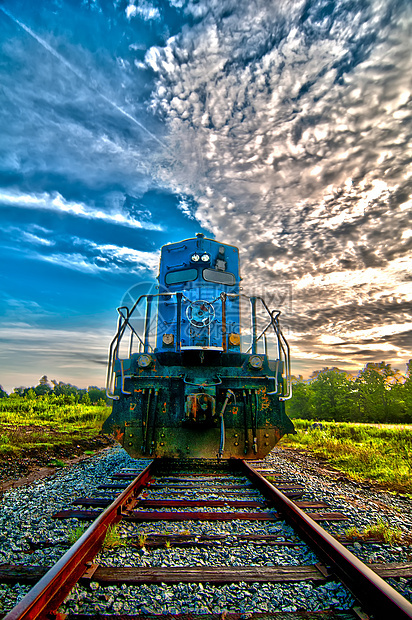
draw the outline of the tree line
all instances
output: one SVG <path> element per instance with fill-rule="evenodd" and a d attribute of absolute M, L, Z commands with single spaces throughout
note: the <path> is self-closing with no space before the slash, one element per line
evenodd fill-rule
<path fill-rule="evenodd" d="M 412 423 L 412 360 L 409 361 L 405 375 L 384 362 L 376 363 L 369 363 L 355 376 L 337 368 L 325 368 L 312 374 L 309 380 L 304 380 L 302 376 L 293 378 L 293 398 L 287 402 L 287 410 L 290 417 L 319 420 L 351 421 L 368 422 L 397 423 Z"/>
<path fill-rule="evenodd" d="M 80 403 L 85 405 L 100 404 L 106 404 L 106 392 L 104 388 L 100 388 L 96 386 L 90 386 L 87 388 L 79 388 L 71 384 L 60 381 L 54 380 L 49 381 L 46 375 L 41 377 L 37 386 L 29 387 L 20 386 L 15 388 L 10 395 L 0 386 L 0 398 L 7 398 L 12 399 L 16 398 L 35 399 L 41 398 L 44 400 L 52 400 L 59 404 L 75 404 Z"/>
<path fill-rule="evenodd" d="M 293 418 L 322 420 L 397 423 L 412 423 L 412 360 L 409 360 L 405 376 L 384 362 L 376 363 L 369 363 L 355 376 L 335 367 L 315 371 L 307 381 L 301 376 L 293 378 L 293 397 L 287 404 L 287 414 Z M 16 387 L 9 396 L 0 385 L 0 398 L 11 398 L 40 399 L 53 401 L 57 404 L 103 404 L 107 401 L 105 389 L 93 385 L 84 390 L 66 382 L 53 380 L 49 382 L 47 376 L 43 376 L 36 387 Z"/>

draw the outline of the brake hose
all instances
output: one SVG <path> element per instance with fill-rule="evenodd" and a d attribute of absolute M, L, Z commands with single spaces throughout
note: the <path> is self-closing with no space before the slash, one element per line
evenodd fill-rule
<path fill-rule="evenodd" d="M 228 389 L 227 391 L 225 400 L 220 413 L 220 443 L 218 456 L 217 457 L 219 461 L 222 457 L 223 453 L 225 444 L 225 434 L 224 415 L 227 405 L 232 395 L 235 399 L 235 395 L 232 390 Z"/>

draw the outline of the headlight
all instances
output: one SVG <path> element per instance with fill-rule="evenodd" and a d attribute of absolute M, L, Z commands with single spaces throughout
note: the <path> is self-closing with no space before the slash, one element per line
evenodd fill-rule
<path fill-rule="evenodd" d="M 147 368 L 151 366 L 153 361 L 152 357 L 150 355 L 144 354 L 138 358 L 137 363 L 140 368 Z"/>
<path fill-rule="evenodd" d="M 201 259 L 200 258 L 199 254 L 196 253 L 191 256 L 191 261 L 196 262 L 197 262 Z"/>
<path fill-rule="evenodd" d="M 210 260 L 210 255 L 206 253 L 202 255 L 201 260 L 205 262 L 211 261 Z"/>
<path fill-rule="evenodd" d="M 239 346 L 240 344 L 240 335 L 236 333 L 230 333 L 229 336 L 229 344 L 233 346 Z"/>
<path fill-rule="evenodd" d="M 249 365 L 254 369 L 258 370 L 262 368 L 263 366 L 263 360 L 260 356 L 256 355 L 252 355 L 249 360 Z"/>
<path fill-rule="evenodd" d="M 172 334 L 164 334 L 162 338 L 163 344 L 168 346 L 173 345 L 174 341 L 174 335 Z"/>

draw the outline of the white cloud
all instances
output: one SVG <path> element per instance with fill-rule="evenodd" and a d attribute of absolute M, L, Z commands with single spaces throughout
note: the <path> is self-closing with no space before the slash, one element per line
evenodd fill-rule
<path fill-rule="evenodd" d="M 137 6 L 133 0 L 126 8 L 126 16 L 129 20 L 133 17 L 140 16 L 144 21 L 156 20 L 160 20 L 160 13 L 159 8 L 155 7 L 145 0 L 138 0 Z"/>
<path fill-rule="evenodd" d="M 147 221 L 141 222 L 126 212 L 118 210 L 105 211 L 96 207 L 86 205 L 82 203 L 67 201 L 60 193 L 25 194 L 17 192 L 8 192 L 4 190 L 0 192 L 0 204 L 7 205 L 18 208 L 29 208 L 33 209 L 54 211 L 92 220 L 101 220 L 110 223 L 133 228 L 162 231 L 162 226 Z"/>
<path fill-rule="evenodd" d="M 160 255 L 160 251 L 151 252 L 147 252 L 126 247 L 121 247 L 109 244 L 101 245 L 93 243 L 89 243 L 88 246 L 103 256 L 107 260 L 112 261 L 117 260 L 125 264 L 134 265 L 136 269 L 147 269 L 153 272 L 157 272 Z"/>
<path fill-rule="evenodd" d="M 44 261 L 73 270 L 88 273 L 92 273 L 96 274 L 101 273 L 128 274 L 132 275 L 141 274 L 148 271 L 153 275 L 157 274 L 160 252 L 147 252 L 125 247 L 116 246 L 109 244 L 98 244 L 85 239 L 73 238 L 73 244 L 74 248 L 81 248 L 82 252 L 58 252 L 50 254 L 32 254 L 33 258 Z"/>
<path fill-rule="evenodd" d="M 55 245 L 55 242 L 51 240 L 43 238 L 28 232 L 23 232 L 22 235 L 25 242 L 41 245 L 50 247 L 51 246 Z"/>
<path fill-rule="evenodd" d="M 193 220 L 195 219 L 193 212 L 193 209 L 191 208 L 187 198 L 183 197 L 182 196 L 179 200 L 177 207 L 180 211 L 190 219 Z"/>

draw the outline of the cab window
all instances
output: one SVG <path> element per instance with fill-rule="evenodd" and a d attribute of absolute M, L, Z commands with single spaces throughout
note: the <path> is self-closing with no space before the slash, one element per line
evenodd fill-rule
<path fill-rule="evenodd" d="M 196 269 L 186 269 L 184 270 L 170 272 L 165 275 L 165 284 L 170 285 L 196 280 L 198 273 Z"/>
<path fill-rule="evenodd" d="M 203 269 L 203 277 L 205 281 L 230 286 L 234 286 L 236 282 L 235 275 L 229 272 L 220 271 L 211 269 Z"/>

